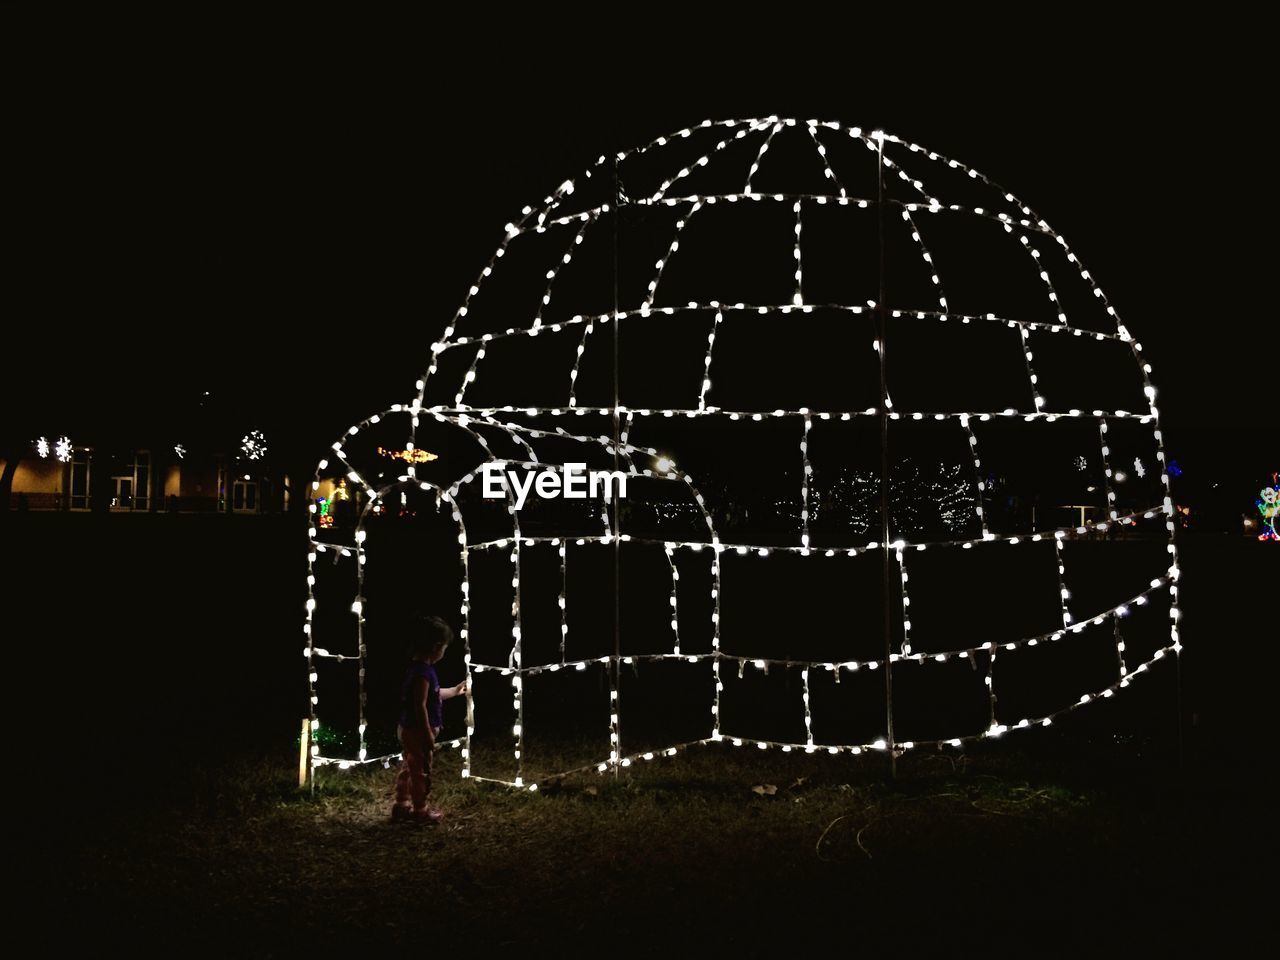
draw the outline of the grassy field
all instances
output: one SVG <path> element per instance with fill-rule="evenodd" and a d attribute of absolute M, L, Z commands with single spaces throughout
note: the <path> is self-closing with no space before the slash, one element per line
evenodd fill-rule
<path fill-rule="evenodd" d="M 75 930 L 96 943 L 183 944 L 182 950 L 250 956 L 320 955 L 394 943 L 561 953 L 761 954 L 831 939 L 853 945 L 963 948 L 1035 946 L 1037 953 L 1126 944 L 1188 943 L 1202 932 L 1213 906 L 1212 849 L 1196 799 L 1179 796 L 1166 755 L 1147 757 L 1145 745 L 1091 745 L 1087 756 L 1060 752 L 1042 766 L 1016 751 L 1000 750 L 965 759 L 913 758 L 890 780 L 881 760 L 811 757 L 707 746 L 612 777 L 572 777 L 556 790 L 533 794 L 459 781 L 457 753 L 441 755 L 437 795 L 448 816 L 440 826 L 392 825 L 386 816 L 394 768 L 324 775 L 314 796 L 298 792 L 289 757 L 192 772 L 156 786 L 166 792 L 121 801 L 71 828 L 73 868 L 60 864 L 57 881 L 82 909 Z M 1120 778 L 1095 762 L 1108 759 L 1133 774 Z M 1062 774 L 1083 758 L 1089 773 Z"/>
<path fill-rule="evenodd" d="M 905 954 L 1018 950 L 1024 954 L 1223 951 L 1268 916 L 1272 811 L 1273 592 L 1280 554 L 1255 543 L 1193 540 L 1185 549 L 1184 765 L 1178 765 L 1173 665 L 1054 728 L 984 744 L 961 762 L 914 754 L 891 779 L 882 758 L 789 755 L 716 745 L 633 767 L 617 780 L 587 774 L 533 795 L 459 781 L 457 753 L 442 754 L 437 782 L 446 822 L 422 829 L 387 822 L 392 770 L 326 771 L 314 798 L 296 789 L 296 739 L 305 703 L 299 628 L 301 562 L 294 530 L 282 522 L 240 525 L 193 519 L 120 527 L 134 518 L 32 517 L 0 554 L 11 677 L 3 703 L 9 751 L 9 919 L 27 923 L 51 953 L 80 948 L 245 957 L 345 955 L 400 943 L 415 949 L 572 955 L 759 956 L 835 943 L 842 952 L 883 949 Z M 477 752 L 477 770 L 501 767 Z"/>

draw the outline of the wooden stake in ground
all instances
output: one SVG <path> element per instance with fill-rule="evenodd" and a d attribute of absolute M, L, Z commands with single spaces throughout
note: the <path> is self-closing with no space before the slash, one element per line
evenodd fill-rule
<path fill-rule="evenodd" d="M 299 788 L 306 787 L 309 769 L 310 732 L 311 727 L 309 718 L 303 718 L 301 730 L 298 775 L 298 784 Z"/>

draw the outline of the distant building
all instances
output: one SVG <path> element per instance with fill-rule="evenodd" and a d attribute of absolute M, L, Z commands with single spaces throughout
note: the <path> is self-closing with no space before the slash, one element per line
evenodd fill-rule
<path fill-rule="evenodd" d="M 93 447 L 75 445 L 65 461 L 51 455 L 41 457 L 35 452 L 19 461 L 13 478 L 10 509 L 53 511 L 102 511 L 124 513 L 156 513 L 160 512 L 258 514 L 287 511 L 290 499 L 289 476 L 270 469 L 264 462 L 218 453 L 136 450 L 98 450 Z M 0 457 L 0 471 L 6 464 Z"/>

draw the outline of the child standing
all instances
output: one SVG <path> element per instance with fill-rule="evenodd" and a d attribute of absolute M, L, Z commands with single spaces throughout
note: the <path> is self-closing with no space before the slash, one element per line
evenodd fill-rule
<path fill-rule="evenodd" d="M 443 701 L 466 692 L 466 682 L 441 689 L 434 665 L 443 657 L 454 633 L 447 623 L 438 617 L 426 617 L 419 622 L 409 645 L 410 662 L 402 686 L 398 736 L 402 749 L 403 762 L 396 783 L 392 819 L 436 823 L 442 819 L 444 813 L 427 803 L 432 787 L 433 750 L 443 723 Z"/>

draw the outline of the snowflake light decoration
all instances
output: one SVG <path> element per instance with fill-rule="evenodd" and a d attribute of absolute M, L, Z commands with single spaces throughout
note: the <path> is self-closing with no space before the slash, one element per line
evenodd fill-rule
<path fill-rule="evenodd" d="M 50 444 L 46 437 L 41 436 L 35 441 L 34 446 L 37 456 L 43 459 L 50 455 Z"/>
<path fill-rule="evenodd" d="M 1142 349 L 1064 238 L 1020 200 L 965 164 L 890 135 L 835 123 L 771 118 L 701 124 L 598 161 L 507 224 L 501 242 L 436 342 L 412 398 L 350 426 L 317 466 L 313 490 L 336 469 L 363 497 L 355 529 L 311 523 L 305 624 L 312 730 L 320 727 L 319 664 L 349 662 L 360 737 L 353 757 L 326 756 L 312 743 L 308 767 L 384 761 L 367 750 L 363 578 L 369 558 L 365 523 L 387 494 L 423 491 L 449 507 L 459 549 L 461 630 L 467 676 L 495 674 L 510 684 L 488 709 L 510 710 L 515 776 L 483 775 L 472 768 L 477 695 L 468 693 L 466 735 L 446 744 L 462 749 L 462 775 L 536 790 L 526 779 L 525 691 L 547 673 L 598 670 L 608 684 L 608 752 L 588 769 L 614 770 L 707 742 L 832 754 L 955 748 L 1011 730 L 1045 726 L 1085 704 L 1112 697 L 1169 654 L 1179 654 L 1178 559 L 1156 393 Z M 870 556 L 886 571 L 885 587 L 900 598 L 882 655 L 816 660 L 746 655 L 725 623 L 726 564 L 762 564 L 777 556 L 815 565 Z M 940 648 L 917 645 L 917 554 L 960 559 L 1008 549 L 1049 552 L 1055 628 L 1001 643 L 961 631 Z M 697 531 L 628 529 L 619 501 L 595 503 L 597 532 L 521 525 L 520 511 L 509 505 L 501 534 L 483 537 L 471 520 L 480 464 L 547 467 L 584 459 L 605 454 L 637 481 L 656 485 L 686 509 L 650 509 L 652 518 L 694 517 Z M 1102 519 L 1025 534 L 998 529 L 982 459 L 989 430 L 1055 423 L 1093 434 L 1098 446 Z M 769 449 L 759 463 L 791 459 L 794 492 L 771 502 L 795 504 L 796 528 L 785 543 L 749 536 L 730 541 L 686 466 L 686 451 L 662 433 L 667 426 L 772 425 L 794 431 L 785 449 Z M 670 568 L 669 594 L 650 599 L 670 622 L 669 643 L 662 652 L 624 650 L 615 633 L 612 653 L 585 652 L 569 618 L 567 563 L 590 562 L 583 550 L 656 550 Z M 913 408 L 890 396 L 893 337 L 925 339 L 944 329 L 1010 337 L 1023 378 L 1016 406 Z M 1039 291 L 1043 320 L 957 307 L 942 289 L 947 275 L 924 242 L 932 224 L 946 220 L 998 232 Z M 896 225 L 930 292 L 931 303 L 900 304 L 889 294 L 817 291 L 823 265 L 816 224 L 862 212 L 880 227 L 880 290 L 885 288 L 885 225 Z M 653 662 L 707 669 L 709 712 L 701 739 L 628 753 L 623 738 L 622 668 Z M 1114 679 L 1044 713 L 1014 713 L 996 697 L 1008 676 L 996 667 L 1034 647 L 1071 650 L 1073 637 L 1102 628 L 1115 656 Z M 1065 539 L 1147 521 L 1163 527 L 1167 564 L 1147 572 L 1141 589 L 1112 606 L 1088 606 L 1069 591 Z M 925 741 L 895 734 L 894 675 L 966 663 L 981 680 L 984 719 Z M 1092 375 L 1093 351 L 1121 353 L 1141 398 L 1136 409 L 1084 409 L 1056 400 L 1042 356 L 1058 345 L 1079 351 L 1078 376 Z M 782 740 L 747 736 L 723 692 L 736 675 L 773 669 L 792 679 L 804 735 Z M 664 341 L 658 380 L 680 383 L 684 401 L 666 407 L 625 400 L 618 382 L 619 359 L 647 328 L 700 330 L 691 364 Z M 831 318 L 806 341 L 800 397 L 780 402 L 768 393 L 784 362 L 734 382 L 723 342 L 737 335 L 780 348 L 816 316 Z M 881 732 L 856 740 L 824 732 L 824 715 L 810 707 L 840 681 L 870 671 L 884 678 L 885 712 Z M 739 265 L 696 241 L 698 230 L 731 216 L 756 250 L 783 251 L 770 299 L 726 297 L 722 283 L 776 268 Z M 837 338 L 854 329 L 878 372 L 878 395 L 868 406 L 807 399 L 824 380 L 809 369 L 852 350 Z M 559 657 L 526 656 L 525 564 L 554 563 L 559 558 Z M 964 466 L 904 474 L 883 438 L 914 421 L 950 434 L 964 449 Z M 879 469 L 814 480 L 817 434 L 865 425 L 879 428 Z M 1142 434 L 1160 468 L 1160 492 L 1147 502 L 1119 505 L 1110 462 L 1129 429 Z M 377 445 L 409 451 L 431 430 L 465 439 L 476 456 L 464 465 L 407 463 L 395 479 L 382 479 Z M 1136 658 L 1121 634 L 1120 622 L 1159 596 L 1168 596 L 1170 623 L 1159 644 Z M 473 633 L 472 571 L 486 556 L 509 560 L 511 594 L 485 606 L 485 626 Z M 354 644 L 317 643 L 317 606 L 323 602 L 354 616 Z M 358 601 L 325 599 L 315 573 L 330 560 L 349 570 Z M 705 562 L 711 596 L 690 609 L 680 570 L 685 561 Z M 818 530 L 819 492 L 835 507 L 874 513 L 835 532 Z M 769 176 L 773 157 L 805 154 L 812 177 L 803 183 Z M 876 185 L 861 197 L 851 182 L 856 164 L 871 160 Z M 569 281 L 585 278 L 614 291 L 612 303 L 589 299 Z M 709 634 L 708 650 L 681 646 L 697 616 Z M 525 284 L 522 301 L 490 301 L 506 278 Z M 491 614 L 510 601 L 510 634 L 494 638 Z M 593 370 L 609 372 L 612 348 L 612 399 L 591 386 Z M 608 252 L 629 229 L 636 230 L 619 266 Z M 904 501 L 920 534 L 893 516 L 895 500 Z M 1083 473 L 1092 458 L 1079 455 L 1058 462 Z M 560 350 L 559 363 L 530 358 L 544 347 Z M 805 598 L 779 595 L 777 604 L 801 609 Z M 1069 305 L 1059 294 L 1068 287 L 1088 294 Z M 535 392 L 549 370 L 559 382 Z"/>
<path fill-rule="evenodd" d="M 264 458 L 267 453 L 267 447 L 263 431 L 255 429 L 243 437 L 241 447 L 242 454 L 248 459 L 256 461 Z"/>
<path fill-rule="evenodd" d="M 72 446 L 71 442 L 67 436 L 63 435 L 56 441 L 54 449 L 56 459 L 61 462 L 66 463 L 71 461 L 72 457 Z"/>

